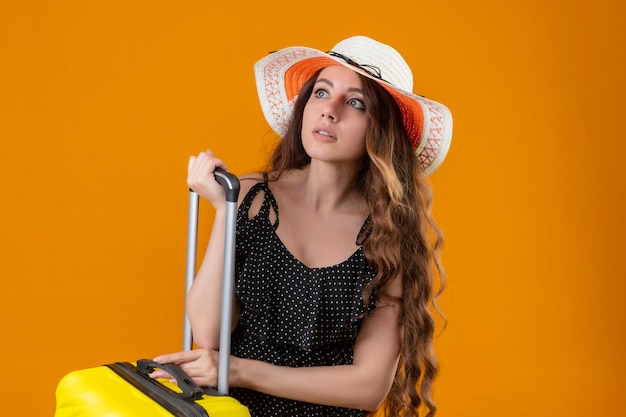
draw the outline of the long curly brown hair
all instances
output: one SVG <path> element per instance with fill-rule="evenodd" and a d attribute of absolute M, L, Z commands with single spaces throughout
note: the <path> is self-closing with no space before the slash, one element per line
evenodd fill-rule
<path fill-rule="evenodd" d="M 400 323 L 403 328 L 399 364 L 392 386 L 381 410 L 387 416 L 418 417 L 422 408 L 426 417 L 433 417 L 437 411 L 432 396 L 432 386 L 439 368 L 433 345 L 435 326 L 433 311 L 445 319 L 435 302 L 445 285 L 445 277 L 440 258 L 442 234 L 434 220 L 431 209 L 432 195 L 430 188 L 419 168 L 417 157 L 403 125 L 401 111 L 392 96 L 374 80 L 361 76 L 366 108 L 370 118 L 366 138 L 367 155 L 363 160 L 357 186 L 368 206 L 371 225 L 370 234 L 362 244 L 368 262 L 378 271 L 376 277 L 364 290 L 364 300 L 368 300 L 374 290 L 378 301 L 398 303 L 401 307 Z M 271 156 L 269 169 L 273 170 L 273 179 L 277 179 L 285 170 L 302 168 L 311 162 L 301 141 L 302 115 L 320 70 L 303 85 L 296 101 L 292 120 L 282 140 L 278 142 Z M 387 290 L 391 282 L 397 278 L 402 280 L 402 298 L 393 297 Z M 439 278 L 438 286 L 435 285 L 435 278 Z"/>

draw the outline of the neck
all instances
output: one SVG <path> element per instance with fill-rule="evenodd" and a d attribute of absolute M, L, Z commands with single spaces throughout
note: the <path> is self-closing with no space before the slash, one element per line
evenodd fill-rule
<path fill-rule="evenodd" d="M 332 211 L 353 206 L 362 202 L 362 199 L 357 190 L 358 172 L 354 167 L 343 167 L 330 164 L 316 163 L 312 163 L 302 170 L 297 192 L 301 201 L 314 210 L 320 212 Z"/>

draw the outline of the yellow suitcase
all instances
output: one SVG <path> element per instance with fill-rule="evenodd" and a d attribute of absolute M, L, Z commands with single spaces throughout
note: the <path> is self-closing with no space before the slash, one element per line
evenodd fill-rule
<path fill-rule="evenodd" d="M 134 416 L 139 417 L 169 416 L 186 417 L 251 417 L 248 409 L 233 398 L 228 396 L 228 373 L 230 349 L 230 324 L 232 320 L 232 294 L 234 283 L 234 261 L 236 216 L 239 181 L 235 175 L 219 170 L 215 174 L 216 180 L 225 187 L 227 203 L 223 293 L 217 389 L 201 388 L 176 364 L 160 364 L 147 360 L 140 360 L 135 363 L 121 362 L 71 372 L 63 377 L 56 387 L 56 417 Z M 186 291 L 188 291 L 195 275 L 196 263 L 198 210 L 199 198 L 195 192 L 190 191 L 187 257 Z M 176 379 L 177 385 L 163 379 L 155 380 L 147 376 L 156 368 L 162 368 Z M 192 342 L 191 328 L 185 314 L 183 342 L 183 350 L 191 350 Z"/>
<path fill-rule="evenodd" d="M 57 404 L 55 417 L 135 416 L 140 417 L 250 417 L 248 409 L 233 398 L 210 389 L 199 387 L 180 370 L 176 371 L 173 364 L 159 365 L 149 361 L 138 361 L 137 364 L 120 362 L 92 368 L 70 372 L 61 379 L 56 390 Z M 165 369 L 177 379 L 177 385 L 164 379 L 154 380 L 147 375 L 156 365 Z"/>

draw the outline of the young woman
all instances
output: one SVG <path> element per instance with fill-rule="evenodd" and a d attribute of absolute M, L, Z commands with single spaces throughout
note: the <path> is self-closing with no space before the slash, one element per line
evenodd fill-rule
<path fill-rule="evenodd" d="M 443 288 L 443 274 L 438 257 L 442 237 L 430 214 L 431 197 L 425 179 L 444 159 L 451 139 L 451 118 L 446 106 L 412 94 L 412 73 L 402 58 L 392 47 L 361 36 L 343 40 L 328 53 L 301 47 L 287 48 L 269 55 L 255 65 L 260 102 L 271 127 L 282 137 L 272 155 L 267 172 L 242 176 L 236 240 L 236 285 L 230 373 L 230 394 L 249 408 L 252 416 L 363 416 L 383 405 L 388 416 L 417 416 L 421 407 L 428 417 L 437 411 L 430 392 L 438 368 L 433 349 L 434 320 L 430 312 L 438 289 Z M 215 217 L 208 249 L 186 301 L 197 350 L 158 356 L 155 362 L 177 362 L 199 385 L 216 385 L 225 211 L 224 189 L 213 178 L 213 170 L 226 164 L 209 150 L 189 159 L 188 185 L 215 207 Z M 167 377 L 166 373 L 157 369 L 152 377 Z M 438 288 L 433 278 L 440 277 Z"/>

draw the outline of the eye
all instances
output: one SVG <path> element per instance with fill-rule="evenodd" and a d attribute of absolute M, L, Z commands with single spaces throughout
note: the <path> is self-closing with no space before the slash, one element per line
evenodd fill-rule
<path fill-rule="evenodd" d="M 349 105 L 357 109 L 361 110 L 365 110 L 366 108 L 365 104 L 362 100 L 355 98 L 351 98 L 348 102 Z"/>
<path fill-rule="evenodd" d="M 316 90 L 313 93 L 314 97 L 319 98 L 324 98 L 329 96 L 328 92 L 325 90 L 321 88 Z"/>

